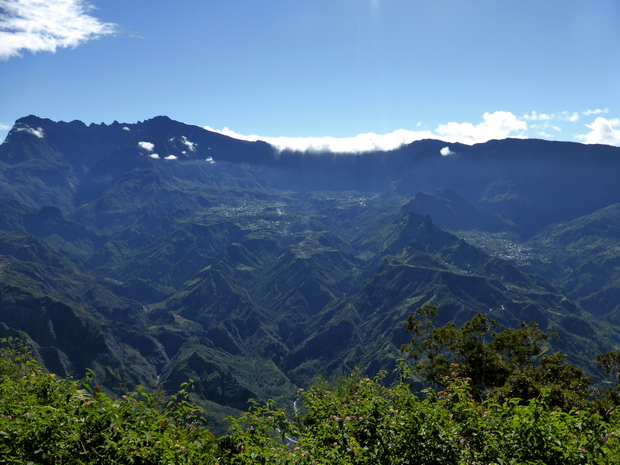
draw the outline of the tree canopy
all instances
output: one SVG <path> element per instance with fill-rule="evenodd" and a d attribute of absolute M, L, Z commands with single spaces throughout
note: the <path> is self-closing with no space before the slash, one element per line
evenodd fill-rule
<path fill-rule="evenodd" d="M 566 355 L 560 351 L 550 354 L 546 341 L 558 335 L 555 331 L 545 333 L 534 323 L 521 323 L 518 329 L 507 328 L 497 332 L 497 324 L 479 313 L 459 328 L 453 322 L 436 328 L 433 321 L 438 312 L 434 306 L 424 306 L 411 313 L 405 325 L 406 330 L 412 334 L 411 341 L 401 347 L 403 352 L 413 355 L 418 373 L 428 381 L 444 388 L 455 363 L 459 363 L 459 374 L 471 380 L 472 394 L 479 400 L 490 398 L 501 400 L 518 397 L 523 402 L 542 397 L 553 407 L 559 407 L 566 411 L 583 406 L 590 393 L 591 380 L 582 369 L 566 362 Z M 612 366 L 613 356 L 608 356 L 601 363 Z"/>

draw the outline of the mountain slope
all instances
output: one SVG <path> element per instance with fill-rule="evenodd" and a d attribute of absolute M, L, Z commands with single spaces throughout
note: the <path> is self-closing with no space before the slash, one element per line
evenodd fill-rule
<path fill-rule="evenodd" d="M 216 418 L 245 407 L 248 396 L 290 403 L 294 390 L 321 374 L 329 377 L 357 366 L 370 372 L 392 366 L 407 335 L 402 326 L 409 313 L 425 303 L 439 306 L 439 323 L 464 322 L 479 311 L 503 326 L 516 326 L 521 320 L 537 322 L 544 331 L 555 329 L 562 336 L 551 343 L 596 376 L 592 361 L 596 354 L 620 347 L 617 257 L 620 219 L 619 148 L 529 140 L 505 140 L 473 145 L 448 144 L 453 155 L 443 156 L 444 141 L 421 140 L 389 152 L 352 154 L 279 152 L 264 142 L 244 142 L 161 117 L 133 124 L 88 125 L 78 122 L 62 123 L 31 116 L 18 120 L 0 148 L 0 335 L 27 334 L 48 368 L 64 375 L 82 376 L 87 366 L 95 369 L 98 381 L 108 389 L 162 383 L 171 392 L 189 378 L 196 380 L 196 394 Z"/>

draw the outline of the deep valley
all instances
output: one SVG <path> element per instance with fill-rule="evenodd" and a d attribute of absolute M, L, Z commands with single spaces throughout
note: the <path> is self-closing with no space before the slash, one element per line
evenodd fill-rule
<path fill-rule="evenodd" d="M 289 405 L 297 388 L 308 386 L 318 374 L 330 378 L 358 367 L 367 373 L 393 369 L 408 336 L 403 326 L 410 312 L 426 304 L 439 308 L 438 323 L 464 323 L 480 312 L 503 328 L 533 321 L 544 331 L 556 330 L 561 337 L 548 343 L 596 378 L 601 376 L 592 363 L 596 355 L 620 347 L 620 147 L 512 139 L 468 146 L 432 140 L 415 142 L 392 151 L 352 154 L 279 152 L 264 142 L 242 142 L 161 116 L 136 124 L 86 125 L 78 121 L 65 123 L 29 116 L 18 120 L 0 148 L 0 337 L 25 335 L 48 370 L 62 376 L 82 377 L 90 367 L 105 390 L 118 394 L 139 384 L 154 390 L 159 384 L 172 393 L 189 378 L 195 380 L 195 396 L 215 420 L 246 407 L 249 397 Z M 440 153 L 448 144 L 450 155 Z"/>

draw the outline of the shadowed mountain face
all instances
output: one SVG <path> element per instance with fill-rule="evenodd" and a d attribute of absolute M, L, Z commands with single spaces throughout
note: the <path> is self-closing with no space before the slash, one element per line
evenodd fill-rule
<path fill-rule="evenodd" d="M 430 140 L 416 142 L 393 151 L 356 154 L 278 152 L 266 143 L 240 141 L 162 117 L 135 124 L 90 125 L 56 122 L 31 116 L 18 120 L 0 149 L 0 336 L 27 334 L 48 368 L 62 375 L 82 376 L 85 368 L 94 368 L 100 383 L 110 389 L 141 384 L 152 387 L 161 382 L 171 391 L 190 377 L 214 417 L 244 407 L 248 397 L 289 402 L 295 389 L 319 374 L 331 376 L 356 366 L 369 371 L 392 367 L 407 336 L 402 327 L 409 313 L 426 303 L 439 307 L 439 323 L 466 321 L 479 311 L 507 327 L 534 320 L 545 330 L 556 329 L 562 335 L 554 344 L 590 370 L 595 355 L 620 345 L 618 257 L 620 206 L 620 148 L 531 140 L 504 140 L 469 146 Z M 452 155 L 440 155 L 447 144 Z"/>

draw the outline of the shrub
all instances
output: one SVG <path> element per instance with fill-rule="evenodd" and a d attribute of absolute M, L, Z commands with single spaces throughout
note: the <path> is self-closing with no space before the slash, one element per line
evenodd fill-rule
<path fill-rule="evenodd" d="M 357 373 L 344 377 L 332 387 L 320 379 L 310 390 L 299 392 L 305 412 L 292 421 L 287 421 L 282 410 L 274 409 L 272 404 L 261 406 L 255 403 L 252 409 L 240 419 L 232 419 L 231 434 L 220 441 L 226 463 L 371 464 L 455 464 L 524 463 L 559 464 L 620 463 L 619 421 L 615 417 L 609 424 L 589 410 L 566 412 L 550 407 L 544 396 L 523 405 L 521 399 L 511 399 L 499 404 L 490 400 L 477 402 L 472 394 L 471 380 L 459 375 L 459 365 L 452 364 L 452 371 L 444 380 L 445 389 L 438 392 L 428 388 L 419 399 L 412 393 L 406 377 L 391 387 L 382 386 L 382 376 L 372 379 Z"/>
<path fill-rule="evenodd" d="M 0 351 L 0 463 L 87 464 L 101 463 L 166 464 L 215 463 L 214 436 L 201 423 L 197 409 L 187 401 L 187 393 L 184 389 L 174 396 L 164 412 L 155 408 L 155 398 L 141 390 L 118 399 L 112 399 L 90 383 L 92 372 L 82 381 L 59 379 L 53 374 L 46 373 L 37 362 L 31 359 L 23 343 L 6 339 L 1 341 L 6 345 Z"/>

